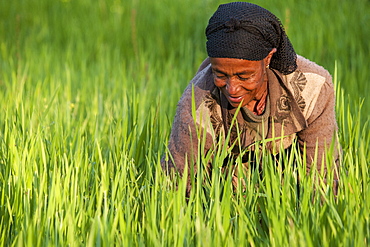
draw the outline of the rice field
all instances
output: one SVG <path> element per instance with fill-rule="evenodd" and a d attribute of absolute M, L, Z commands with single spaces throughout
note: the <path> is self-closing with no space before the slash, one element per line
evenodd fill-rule
<path fill-rule="evenodd" d="M 327 68 L 333 76 L 336 89 L 339 137 L 343 150 L 343 159 L 340 172 L 341 178 L 337 198 L 333 194 L 329 179 L 328 185 L 314 182 L 315 174 L 304 175 L 305 166 L 302 161 L 295 169 L 292 160 L 300 154 L 296 151 L 280 160 L 285 164 L 284 172 L 271 166 L 271 160 L 263 159 L 264 177 L 250 171 L 246 176 L 246 190 L 233 191 L 230 176 L 222 174 L 216 166 L 228 151 L 222 149 L 214 161 L 215 167 L 211 177 L 207 177 L 201 168 L 189 198 L 185 197 L 185 179 L 177 178 L 172 180 L 163 174 L 160 167 L 160 158 L 165 153 L 177 102 L 201 62 L 206 56 L 204 30 L 211 15 L 222 1 L 210 0 L 157 1 L 143 0 L 21 0 L 9 1 L 1 0 L 0 8 L 0 246 L 360 246 L 368 246 L 370 242 L 370 140 L 369 111 L 370 72 L 369 68 L 370 2 L 366 0 L 252 1 L 274 12 L 282 21 L 297 53 Z M 297 191 L 297 178 L 301 175 L 301 190 Z M 208 158 L 200 157 L 199 164 Z"/>

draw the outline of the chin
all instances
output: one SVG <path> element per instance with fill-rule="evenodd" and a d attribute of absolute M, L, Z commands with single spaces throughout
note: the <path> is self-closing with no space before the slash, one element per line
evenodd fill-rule
<path fill-rule="evenodd" d="M 233 107 L 236 108 L 240 106 L 240 107 L 244 107 L 245 105 L 241 103 L 230 102 L 229 100 L 229 104 Z"/>

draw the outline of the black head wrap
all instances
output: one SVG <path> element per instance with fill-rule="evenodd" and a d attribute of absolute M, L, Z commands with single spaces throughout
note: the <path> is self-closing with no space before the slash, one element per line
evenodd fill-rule
<path fill-rule="evenodd" d="M 208 57 L 235 58 L 256 61 L 264 59 L 274 47 L 277 49 L 272 58 L 269 67 L 279 71 L 284 74 L 289 74 L 296 70 L 297 66 L 296 61 L 297 56 L 289 40 L 279 19 L 269 11 L 257 5 L 244 2 L 234 2 L 220 5 L 217 10 L 210 19 L 206 29 Z"/>

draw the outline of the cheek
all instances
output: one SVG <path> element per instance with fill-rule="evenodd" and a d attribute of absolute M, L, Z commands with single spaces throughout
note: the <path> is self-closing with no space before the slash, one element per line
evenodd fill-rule
<path fill-rule="evenodd" d="M 243 88 L 248 91 L 254 91 L 258 86 L 258 82 L 257 84 L 254 80 L 254 82 L 243 83 L 241 84 L 242 88 Z"/>
<path fill-rule="evenodd" d="M 257 89 L 263 85 L 263 77 L 259 76 L 250 81 L 242 83 L 243 88 L 244 88 L 249 91 L 252 91 Z"/>
<path fill-rule="evenodd" d="M 216 87 L 221 88 L 226 86 L 226 82 L 222 80 L 216 79 L 214 79 L 214 83 Z"/>

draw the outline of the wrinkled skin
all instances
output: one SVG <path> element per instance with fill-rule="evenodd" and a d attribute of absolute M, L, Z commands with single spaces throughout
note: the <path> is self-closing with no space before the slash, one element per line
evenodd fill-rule
<path fill-rule="evenodd" d="M 274 47 L 267 57 L 259 61 L 253 61 L 231 58 L 210 58 L 211 65 L 214 78 L 214 83 L 222 92 L 233 107 L 238 107 L 241 103 L 241 107 L 246 107 L 257 115 L 263 114 L 262 113 L 259 106 L 264 105 L 266 97 L 268 93 L 268 79 L 266 73 L 267 68 L 276 49 Z"/>

